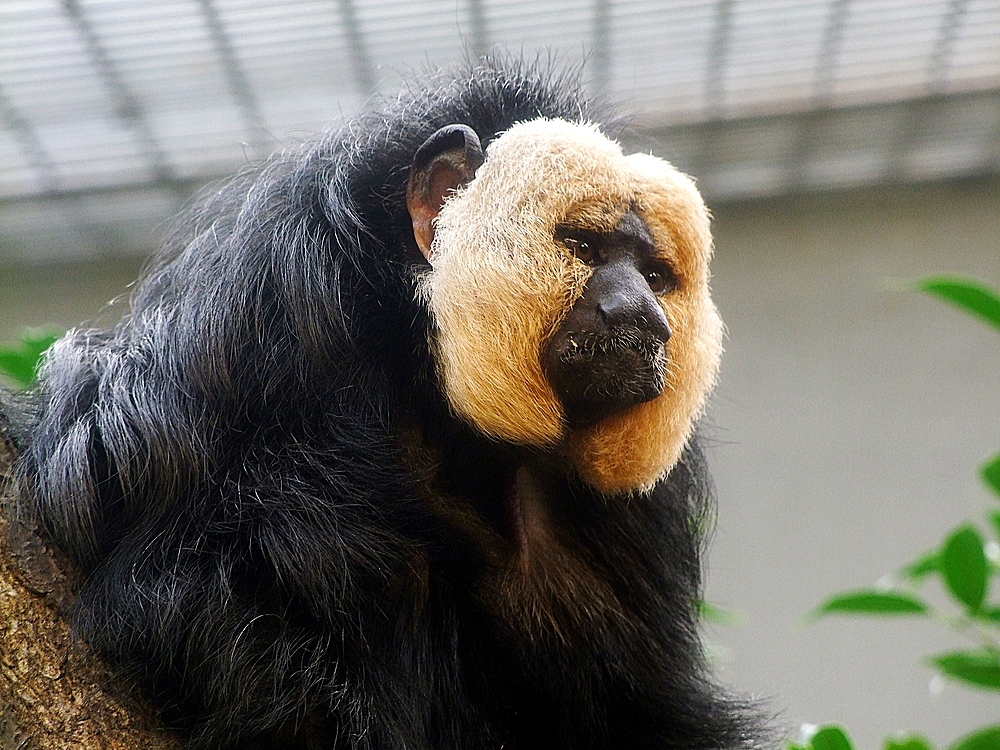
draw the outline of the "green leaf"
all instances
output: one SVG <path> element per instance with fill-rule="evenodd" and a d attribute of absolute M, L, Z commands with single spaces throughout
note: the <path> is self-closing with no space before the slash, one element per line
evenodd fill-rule
<path fill-rule="evenodd" d="M 843 729 L 837 726 L 829 725 L 821 728 L 812 736 L 809 747 L 813 750 L 853 750 L 852 745 L 847 735 Z"/>
<path fill-rule="evenodd" d="M 887 738 L 884 744 L 884 750 L 933 750 L 932 745 L 923 737 L 916 735 L 908 735 L 902 734 L 893 737 Z"/>
<path fill-rule="evenodd" d="M 820 616 L 832 614 L 896 615 L 927 614 L 928 606 L 912 595 L 871 589 L 865 589 L 838 595 L 831 598 L 818 607 L 814 614 Z"/>
<path fill-rule="evenodd" d="M 975 616 L 979 619 L 1000 625 L 1000 607 L 988 607 L 990 608 L 985 608 L 979 611 Z"/>
<path fill-rule="evenodd" d="M 936 296 L 978 317 L 1000 330 L 1000 297 L 995 291 L 980 283 L 969 279 L 946 277 L 932 277 L 917 281 L 916 285 L 918 289 Z"/>
<path fill-rule="evenodd" d="M 950 652 L 932 658 L 928 661 L 940 670 L 944 675 L 963 682 L 980 687 L 1000 691 L 1000 652 L 987 649 Z"/>
<path fill-rule="evenodd" d="M 14 346 L 0 347 L 0 373 L 6 376 L 20 385 L 25 386 L 30 385 L 34 380 L 40 360 L 43 354 L 58 338 L 59 334 L 50 329 L 27 329 L 20 336 L 19 343 Z"/>
<path fill-rule="evenodd" d="M 900 574 L 910 581 L 917 582 L 932 574 L 940 571 L 941 563 L 939 551 L 934 551 L 928 552 L 901 569 Z"/>
<path fill-rule="evenodd" d="M 989 517 L 994 526 L 999 542 L 1000 540 L 1000 511 L 994 511 Z"/>
<path fill-rule="evenodd" d="M 35 376 L 34 360 L 20 351 L 12 348 L 2 348 L 0 352 L 0 373 L 8 377 L 19 385 L 26 386 L 30 384 Z"/>
<path fill-rule="evenodd" d="M 738 614 L 724 609 L 715 605 L 702 601 L 699 605 L 701 616 L 705 621 L 715 624 L 730 625 L 739 622 L 740 618 Z"/>
<path fill-rule="evenodd" d="M 948 750 L 998 750 L 1000 747 L 1000 725 L 996 725 L 983 728 L 964 736 L 948 747 Z"/>
<path fill-rule="evenodd" d="M 973 526 L 963 526 L 956 530 L 946 541 L 941 554 L 942 572 L 948 589 L 954 598 L 974 612 L 981 607 L 987 590 L 989 575 L 989 565 L 985 554 L 983 538 Z"/>
<path fill-rule="evenodd" d="M 981 467 L 980 471 L 980 475 L 984 482 L 1000 497 L 1000 453 Z"/>

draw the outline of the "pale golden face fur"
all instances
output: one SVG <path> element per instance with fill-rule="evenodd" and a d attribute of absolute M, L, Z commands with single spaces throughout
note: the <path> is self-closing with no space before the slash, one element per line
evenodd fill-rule
<path fill-rule="evenodd" d="M 422 290 L 434 318 L 439 366 L 448 399 L 455 412 L 486 434 L 515 443 L 550 448 L 566 456 L 586 482 L 603 492 L 640 491 L 650 488 L 675 465 L 715 382 L 721 351 L 722 324 L 709 295 L 710 234 L 708 212 L 691 180 L 664 161 L 642 153 L 628 156 L 594 127 L 541 118 L 516 125 L 493 142 L 474 179 L 447 200 L 438 215 L 430 257 L 431 269 L 422 280 Z M 568 430 L 562 406 L 543 373 L 539 354 L 585 287 L 592 269 L 571 255 L 554 237 L 557 226 L 610 232 L 630 208 L 647 223 L 659 256 L 669 262 L 678 279 L 677 289 L 658 297 L 671 327 L 666 385 L 661 396 L 581 429 Z"/>

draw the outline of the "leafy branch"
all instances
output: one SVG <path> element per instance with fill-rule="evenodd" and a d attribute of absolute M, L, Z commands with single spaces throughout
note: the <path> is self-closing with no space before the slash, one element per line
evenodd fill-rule
<path fill-rule="evenodd" d="M 0 373 L 15 384 L 22 387 L 27 387 L 34 381 L 40 363 L 45 351 L 57 340 L 59 334 L 51 329 L 26 329 L 20 334 L 18 343 L 10 346 L 0 346 Z"/>
<path fill-rule="evenodd" d="M 973 688 L 1000 693 L 1000 604 L 990 586 L 1000 577 L 1000 510 L 1000 505 L 987 512 L 984 525 L 965 523 L 949 532 L 937 548 L 922 555 L 898 571 L 890 587 L 857 589 L 830 597 L 813 612 L 814 618 L 842 614 L 887 617 L 927 617 L 938 621 L 973 641 L 969 648 L 944 652 L 927 658 L 923 661 L 945 678 Z M 916 288 L 948 302 L 1000 331 L 1000 294 L 979 282 L 951 277 L 935 277 L 917 281 Z M 815 729 L 799 743 L 788 743 L 788 750 L 854 750 L 849 737 L 841 727 L 829 725 Z M 952 743 L 946 750 L 1000 750 L 1000 724 L 979 728 Z M 934 607 L 922 598 L 920 591 L 924 582 L 936 578 L 940 580 L 953 605 L 949 611 Z M 918 734 L 886 738 L 883 750 L 934 750 L 929 742 Z M 979 476 L 1000 502 L 1000 457 L 999 453 L 981 466 Z"/>

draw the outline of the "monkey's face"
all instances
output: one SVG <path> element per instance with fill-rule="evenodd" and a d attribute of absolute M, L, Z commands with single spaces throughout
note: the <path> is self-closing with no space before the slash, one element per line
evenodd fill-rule
<path fill-rule="evenodd" d="M 579 260 L 592 269 L 584 290 L 556 331 L 543 345 L 542 360 L 543 370 L 564 408 L 569 428 L 592 424 L 637 404 L 656 399 L 664 389 L 667 364 L 666 345 L 672 332 L 657 296 L 670 293 L 676 286 L 676 278 L 670 264 L 657 256 L 655 244 L 646 225 L 634 211 L 628 210 L 611 232 L 594 232 L 582 227 L 557 227 L 556 239 Z"/>
<path fill-rule="evenodd" d="M 708 293 L 708 263 L 711 251 L 707 211 L 691 181 L 662 160 L 647 155 L 627 155 L 594 128 L 560 121 L 536 120 L 515 126 L 491 143 L 482 166 L 464 171 L 454 149 L 434 168 L 420 169 L 432 206 L 428 243 L 420 242 L 417 215 L 427 202 L 410 201 L 416 235 L 431 264 L 421 286 L 437 329 L 434 343 L 446 395 L 455 412 L 486 434 L 508 441 L 548 449 L 566 456 L 585 480 L 603 492 L 643 490 L 662 478 L 677 461 L 715 380 L 721 348 L 721 324 Z"/>

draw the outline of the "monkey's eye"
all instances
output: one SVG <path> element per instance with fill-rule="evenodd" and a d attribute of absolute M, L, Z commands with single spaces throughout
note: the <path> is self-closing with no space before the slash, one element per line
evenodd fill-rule
<path fill-rule="evenodd" d="M 580 237 L 568 236 L 563 236 L 561 241 L 573 254 L 577 259 L 589 265 L 595 262 L 598 258 L 597 250 L 594 243 Z"/>
<path fill-rule="evenodd" d="M 670 269 L 657 265 L 646 268 L 642 271 L 651 291 L 655 294 L 660 295 L 668 293 L 674 290 L 677 285 L 677 280 L 675 275 Z"/>

